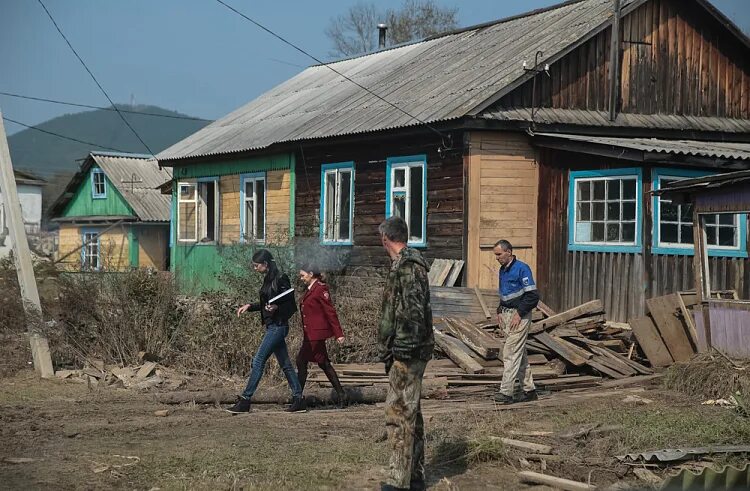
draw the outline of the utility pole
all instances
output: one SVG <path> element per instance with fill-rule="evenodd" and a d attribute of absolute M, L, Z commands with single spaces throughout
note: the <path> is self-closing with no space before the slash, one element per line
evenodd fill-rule
<path fill-rule="evenodd" d="M 18 195 L 1 110 L 0 112 L 0 193 L 4 201 L 8 222 L 18 280 L 25 312 L 35 370 L 43 378 L 54 377 L 54 371 L 47 339 L 40 334 L 35 322 L 41 319 L 42 311 L 29 248 L 22 216 L 22 212 Z"/>

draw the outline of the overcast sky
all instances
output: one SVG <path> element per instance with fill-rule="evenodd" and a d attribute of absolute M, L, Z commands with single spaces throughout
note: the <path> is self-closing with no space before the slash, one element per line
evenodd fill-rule
<path fill-rule="evenodd" d="M 157 105 L 194 116 L 215 119 L 226 114 L 294 75 L 313 62 L 212 0 L 43 0 L 63 31 L 115 102 Z M 109 104 L 59 35 L 37 0 L 0 0 L 0 91 L 101 106 Z M 341 0 L 303 0 L 264 2 L 245 0 L 226 0 L 232 5 L 322 59 L 327 60 L 331 45 L 324 32 L 330 18 L 344 12 L 353 2 Z M 459 6 L 460 26 L 471 25 L 558 3 L 553 0 L 436 0 L 443 6 Z M 70 107 L 15 99 L 0 95 L 0 108 L 6 116 L 28 124 L 37 124 L 59 115 L 77 111 Z M 712 0 L 746 32 L 750 31 L 750 0 Z M 397 7 L 401 0 L 377 0 L 381 7 Z M 6 122 L 6 131 L 13 133 L 23 128 Z"/>

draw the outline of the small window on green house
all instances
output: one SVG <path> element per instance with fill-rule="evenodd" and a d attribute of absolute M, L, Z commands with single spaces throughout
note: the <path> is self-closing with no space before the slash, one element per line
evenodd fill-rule
<path fill-rule="evenodd" d="M 95 271 L 99 270 L 101 266 L 100 255 L 100 242 L 97 232 L 84 232 L 82 238 L 83 242 L 82 255 L 82 269 L 85 270 Z"/>
<path fill-rule="evenodd" d="M 266 234 L 265 226 L 266 216 L 266 182 L 265 173 L 242 175 L 241 206 L 240 215 L 241 229 L 242 233 L 241 238 L 241 242 L 250 241 L 260 243 L 265 242 Z"/>
<path fill-rule="evenodd" d="M 195 242 L 197 235 L 197 210 L 198 206 L 197 195 L 197 187 L 196 183 L 190 183 L 180 182 L 178 186 L 178 229 L 177 233 L 178 237 L 178 241 L 189 242 Z"/>
<path fill-rule="evenodd" d="M 198 232 L 199 242 L 216 242 L 218 235 L 218 227 L 219 223 L 218 214 L 219 205 L 218 186 L 218 179 L 212 178 L 209 180 L 203 180 L 198 182 Z"/>
<path fill-rule="evenodd" d="M 92 170 L 91 178 L 92 182 L 92 197 L 95 199 L 101 199 L 106 198 L 106 180 L 104 172 L 100 169 L 96 168 Z"/>

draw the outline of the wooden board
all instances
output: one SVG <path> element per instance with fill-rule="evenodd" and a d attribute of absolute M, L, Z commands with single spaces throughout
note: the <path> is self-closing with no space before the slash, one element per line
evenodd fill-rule
<path fill-rule="evenodd" d="M 671 365 L 674 361 L 667 348 L 650 316 L 634 318 L 628 320 L 638 343 L 653 367 L 665 367 Z"/>
<path fill-rule="evenodd" d="M 444 286 L 449 287 L 453 287 L 462 271 L 465 261 L 461 260 L 455 260 L 452 268 L 447 278 L 444 283 Z"/>
<path fill-rule="evenodd" d="M 673 359 L 678 362 L 688 361 L 695 352 L 688 335 L 686 327 L 677 315 L 680 310 L 680 303 L 677 298 L 677 293 L 648 299 L 647 298 L 646 303 L 650 313 L 659 332 Z"/>
<path fill-rule="evenodd" d="M 588 358 L 581 355 L 578 349 L 571 347 L 571 344 L 559 338 L 552 336 L 545 331 L 534 336 L 536 340 L 540 342 L 559 355 L 568 362 L 573 365 L 579 367 L 585 365 Z"/>
<path fill-rule="evenodd" d="M 475 294 L 479 302 L 484 314 L 487 319 L 490 319 L 492 316 L 484 300 L 483 296 L 481 292 L 477 286 L 475 286 L 474 289 Z"/>
<path fill-rule="evenodd" d="M 496 359 L 502 350 L 504 342 L 490 336 L 469 322 L 458 319 L 444 318 L 449 331 L 457 338 L 479 355 L 488 360 Z"/>
<path fill-rule="evenodd" d="M 597 299 L 578 306 L 538 322 L 534 323 L 530 329 L 530 334 L 535 334 L 559 325 L 565 322 L 590 314 L 598 313 L 603 311 L 602 301 Z"/>
<path fill-rule="evenodd" d="M 472 358 L 464 344 L 457 340 L 435 329 L 434 330 L 435 343 L 445 352 L 445 354 L 468 373 L 484 373 L 485 368 Z"/>

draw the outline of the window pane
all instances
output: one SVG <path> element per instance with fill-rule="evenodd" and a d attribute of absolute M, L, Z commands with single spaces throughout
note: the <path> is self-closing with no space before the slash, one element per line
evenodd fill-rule
<path fill-rule="evenodd" d="M 587 221 L 591 220 L 591 203 L 578 203 L 578 216 L 577 221 Z"/>
<path fill-rule="evenodd" d="M 245 240 L 254 240 L 255 222 L 255 211 L 254 202 L 252 198 L 246 198 L 245 203 L 245 229 L 243 232 L 245 236 Z"/>
<path fill-rule="evenodd" d="M 628 220 L 635 220 L 636 214 L 635 215 L 636 206 L 636 202 L 622 202 L 622 219 L 627 221 Z"/>
<path fill-rule="evenodd" d="M 411 240 L 422 240 L 422 230 L 423 226 L 422 219 L 422 214 L 424 205 L 423 190 L 423 167 L 412 167 L 410 177 L 410 216 L 409 231 Z"/>
<path fill-rule="evenodd" d="M 603 242 L 605 237 L 605 230 L 604 223 L 592 223 L 592 241 L 597 242 Z"/>
<path fill-rule="evenodd" d="M 255 238 L 257 240 L 265 240 L 265 179 L 256 180 L 255 190 L 256 188 L 256 201 L 255 205 L 256 209 Z"/>
<path fill-rule="evenodd" d="M 583 201 L 590 201 L 590 181 L 583 181 L 578 183 L 578 200 Z"/>
<path fill-rule="evenodd" d="M 607 241 L 614 241 L 619 242 L 619 234 L 620 228 L 619 223 L 608 223 L 606 227 L 607 237 Z"/>
<path fill-rule="evenodd" d="M 593 220 L 604 220 L 605 218 L 605 204 L 602 202 L 595 202 L 591 205 L 593 205 Z"/>
<path fill-rule="evenodd" d="M 680 213 L 681 222 L 692 223 L 693 217 L 693 213 L 692 204 L 685 204 L 679 205 Z"/>
<path fill-rule="evenodd" d="M 660 241 L 664 243 L 678 243 L 678 225 L 674 224 L 668 224 L 662 223 L 660 226 Z"/>
<path fill-rule="evenodd" d="M 624 223 L 622 226 L 622 242 L 635 242 L 635 223 Z"/>
<path fill-rule="evenodd" d="M 195 192 L 196 186 L 194 185 L 180 185 L 180 193 L 179 200 L 193 200 L 195 196 Z"/>
<path fill-rule="evenodd" d="M 325 179 L 325 208 L 324 212 L 325 216 L 324 233 L 325 240 L 335 240 L 335 220 L 336 188 L 335 184 L 336 180 L 336 171 L 326 172 Z"/>
<path fill-rule="evenodd" d="M 340 183 L 340 192 L 339 194 L 341 203 L 340 206 L 340 221 L 338 239 L 345 240 L 350 240 L 350 221 L 351 199 L 351 172 L 347 171 L 345 172 L 341 172 Z"/>
<path fill-rule="evenodd" d="M 593 200 L 605 200 L 605 181 L 593 181 Z"/>
<path fill-rule="evenodd" d="M 607 200 L 618 200 L 620 196 L 620 188 L 621 180 L 608 180 L 607 183 Z"/>
<path fill-rule="evenodd" d="M 405 175 L 406 169 L 404 168 L 394 169 L 394 181 L 393 186 L 396 187 L 404 187 L 405 185 Z"/>
<path fill-rule="evenodd" d="M 726 225 L 734 225 L 735 223 L 735 215 L 731 214 L 719 214 L 718 216 L 719 224 Z"/>
<path fill-rule="evenodd" d="M 717 245 L 717 228 L 714 226 L 707 226 L 706 229 L 707 243 L 710 245 Z"/>
<path fill-rule="evenodd" d="M 714 214 L 710 215 L 704 215 L 706 225 L 707 224 L 716 224 L 717 222 L 718 215 Z"/>
<path fill-rule="evenodd" d="M 393 196 L 393 215 L 398 217 L 405 218 L 405 194 L 398 194 Z"/>
<path fill-rule="evenodd" d="M 622 195 L 623 199 L 636 199 L 636 179 L 628 179 L 622 181 Z"/>
<path fill-rule="evenodd" d="M 693 233 L 693 229 L 692 225 L 682 225 L 680 228 L 680 243 L 687 244 L 693 244 L 694 240 Z"/>
<path fill-rule="evenodd" d="M 179 240 L 196 240 L 195 234 L 196 212 L 196 206 L 194 202 L 183 202 L 179 204 L 178 210 L 179 220 Z"/>
<path fill-rule="evenodd" d="M 200 240 L 205 241 L 213 241 L 217 238 L 215 232 L 216 226 L 216 218 L 215 214 L 216 208 L 216 197 L 215 195 L 216 183 L 212 181 L 199 183 L 199 192 L 201 204 L 200 225 Z"/>
<path fill-rule="evenodd" d="M 608 202 L 607 205 L 607 220 L 614 221 L 620 221 L 620 202 Z"/>
<path fill-rule="evenodd" d="M 719 227 L 719 239 L 718 241 L 720 246 L 736 246 L 735 237 L 735 227 Z"/>
<path fill-rule="evenodd" d="M 592 223 L 577 223 L 575 231 L 575 240 L 579 242 L 588 242 L 592 241 L 591 233 L 592 229 Z"/>
<path fill-rule="evenodd" d="M 660 220 L 674 222 L 678 221 L 679 213 L 679 206 L 666 202 L 662 202 L 660 208 Z"/>

